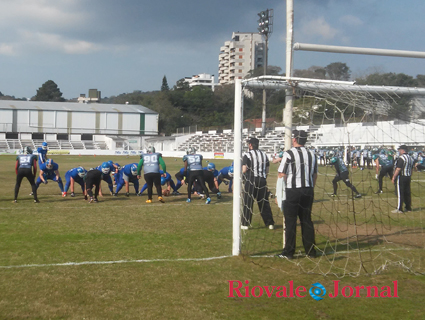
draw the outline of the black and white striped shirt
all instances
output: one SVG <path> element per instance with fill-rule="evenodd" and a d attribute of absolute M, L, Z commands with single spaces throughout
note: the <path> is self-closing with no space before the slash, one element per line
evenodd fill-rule
<path fill-rule="evenodd" d="M 409 176 L 409 178 L 412 174 L 412 171 L 414 163 L 413 159 L 409 154 L 405 153 L 401 155 L 400 155 L 396 163 L 396 167 L 401 169 L 400 173 L 398 174 L 401 176 Z"/>
<path fill-rule="evenodd" d="M 281 163 L 278 169 L 278 172 L 283 173 L 287 175 L 286 184 L 286 188 L 310 188 L 314 187 L 314 182 L 313 177 L 317 172 L 317 163 L 316 158 L 312 152 L 308 150 L 304 147 L 294 147 L 284 153 Z"/>
<path fill-rule="evenodd" d="M 269 165 L 269 161 L 267 155 L 263 151 L 256 149 L 258 150 L 251 150 L 245 154 L 244 153 L 242 165 L 246 165 L 247 167 L 246 175 L 247 179 L 251 179 L 252 177 L 256 177 L 267 178 L 267 174 Z"/>

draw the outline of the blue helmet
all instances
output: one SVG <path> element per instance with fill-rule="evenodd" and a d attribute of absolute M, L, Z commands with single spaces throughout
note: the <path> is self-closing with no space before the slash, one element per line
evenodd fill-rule
<path fill-rule="evenodd" d="M 137 176 L 137 172 L 138 166 L 136 164 L 132 164 L 131 167 L 131 173 L 133 176 Z"/>
<path fill-rule="evenodd" d="M 104 162 L 103 164 L 102 162 L 101 169 L 102 173 L 105 174 L 109 174 L 110 172 L 110 166 L 108 162 Z"/>
<path fill-rule="evenodd" d="M 166 183 L 166 178 L 165 177 L 161 177 L 161 185 L 165 185 Z"/>
<path fill-rule="evenodd" d="M 228 172 L 229 177 L 233 177 L 234 170 L 233 166 L 230 166 Z"/>
<path fill-rule="evenodd" d="M 48 169 L 52 169 L 53 167 L 53 163 L 54 163 L 52 159 L 48 159 L 46 162 L 46 168 Z"/>
<path fill-rule="evenodd" d="M 208 171 L 214 171 L 216 168 L 215 164 L 213 163 L 208 163 L 207 168 Z"/>
<path fill-rule="evenodd" d="M 77 173 L 79 177 L 84 178 L 86 174 L 86 172 L 84 168 L 82 167 L 78 167 L 77 169 Z"/>
<path fill-rule="evenodd" d="M 43 142 L 42 144 L 42 148 L 43 150 L 47 150 L 48 146 L 47 142 Z"/>

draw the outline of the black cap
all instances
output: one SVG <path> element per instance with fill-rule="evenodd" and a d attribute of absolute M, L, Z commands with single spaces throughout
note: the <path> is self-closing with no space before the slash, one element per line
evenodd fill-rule
<path fill-rule="evenodd" d="M 302 130 L 293 130 L 292 133 L 292 138 L 296 138 L 307 139 L 307 135 L 306 131 Z"/>
<path fill-rule="evenodd" d="M 256 138 L 252 137 L 248 139 L 247 142 L 248 144 L 252 144 L 259 145 L 259 140 Z"/>
<path fill-rule="evenodd" d="M 408 147 L 405 145 L 401 145 L 397 148 L 399 149 L 402 149 L 406 151 L 407 152 L 408 151 Z"/>

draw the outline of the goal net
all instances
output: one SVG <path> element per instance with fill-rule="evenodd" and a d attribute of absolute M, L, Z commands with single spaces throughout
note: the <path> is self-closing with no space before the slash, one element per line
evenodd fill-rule
<path fill-rule="evenodd" d="M 276 268 L 287 269 L 289 264 L 296 266 L 303 272 L 338 276 L 368 274 L 376 274 L 389 267 L 397 266 L 414 273 L 425 273 L 425 150 L 425 121 L 423 117 L 425 109 L 425 89 L 401 87 L 364 86 L 353 83 L 310 79 L 271 77 L 262 77 L 237 82 L 235 93 L 235 159 L 243 157 L 243 153 L 247 151 L 246 137 L 257 137 L 260 141 L 259 148 L 267 153 L 270 160 L 277 151 L 276 146 L 284 143 L 284 128 L 275 128 L 263 136 L 258 132 L 242 133 L 244 114 L 244 92 L 267 89 L 269 99 L 283 90 L 290 90 L 294 97 L 292 129 L 306 130 L 308 134 L 307 147 L 314 150 L 318 163 L 318 177 L 314 192 L 312 215 L 315 231 L 316 250 L 318 254 L 316 258 L 307 257 L 304 251 L 300 225 L 297 226 L 296 252 L 293 261 L 276 257 L 282 250 L 285 226 L 282 210 L 276 200 L 276 188 L 278 163 L 271 163 L 267 182 L 271 197 L 269 201 L 275 223 L 274 229 L 267 228 L 261 216 L 259 207 L 254 200 L 251 222 L 248 229 L 240 229 L 240 223 L 244 204 L 244 180 L 241 171 L 241 161 L 235 161 L 233 254 L 240 254 L 255 263 Z M 391 172 L 379 177 L 382 167 L 378 165 L 380 157 L 394 160 L 398 157 L 397 148 L 401 145 L 407 145 L 409 154 L 415 159 L 415 168 L 411 180 L 412 212 L 394 212 L 398 203 L 395 187 L 390 178 Z M 354 189 L 342 181 L 332 182 L 337 175 L 331 158 L 339 158 L 349 171 L 349 180 Z"/>

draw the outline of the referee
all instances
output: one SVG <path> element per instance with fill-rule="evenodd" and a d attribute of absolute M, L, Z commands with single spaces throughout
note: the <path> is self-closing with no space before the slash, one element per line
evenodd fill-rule
<path fill-rule="evenodd" d="M 249 228 L 252 220 L 252 211 L 254 200 L 256 200 L 263 220 L 267 228 L 274 230 L 274 222 L 268 197 L 269 195 L 266 178 L 269 171 L 269 161 L 267 156 L 263 151 L 259 150 L 259 140 L 255 138 L 249 138 L 248 143 L 249 151 L 243 156 L 242 165 L 242 172 L 244 175 L 244 194 L 243 199 L 244 203 L 243 210 L 243 215 L 241 223 L 241 229 L 246 230 Z"/>
<path fill-rule="evenodd" d="M 313 153 L 304 147 L 307 140 L 307 133 L 302 130 L 294 130 L 292 134 L 292 143 L 293 147 L 285 153 L 278 169 L 278 174 L 279 178 L 283 177 L 286 184 L 286 198 L 283 202 L 283 210 L 285 221 L 284 237 L 285 241 L 284 249 L 277 257 L 292 259 L 295 252 L 296 244 L 296 238 L 297 216 L 300 220 L 303 244 L 307 256 L 314 258 L 316 256 L 315 243 L 315 235 L 314 226 L 311 217 L 311 213 L 314 196 L 314 187 L 317 176 L 317 160 Z"/>
<path fill-rule="evenodd" d="M 406 145 L 401 145 L 398 149 L 400 155 L 396 162 L 395 171 L 392 180 L 396 187 L 396 192 L 398 197 L 398 201 L 397 208 L 391 212 L 394 213 L 403 213 L 403 203 L 405 204 L 405 208 L 407 212 L 412 211 L 411 202 L 411 178 L 414 161 L 412 157 L 408 153 Z"/>

